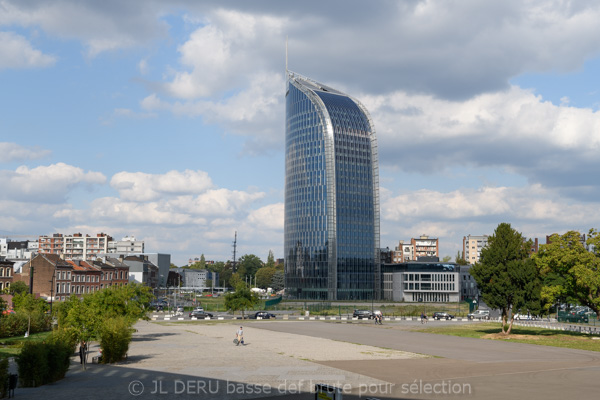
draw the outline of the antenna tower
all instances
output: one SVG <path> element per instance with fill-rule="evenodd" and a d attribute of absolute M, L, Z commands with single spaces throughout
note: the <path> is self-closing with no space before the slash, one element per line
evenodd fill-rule
<path fill-rule="evenodd" d="M 235 233 L 233 245 L 233 271 L 235 274 L 236 270 L 236 258 L 237 240 L 237 231 L 235 231 Z"/>

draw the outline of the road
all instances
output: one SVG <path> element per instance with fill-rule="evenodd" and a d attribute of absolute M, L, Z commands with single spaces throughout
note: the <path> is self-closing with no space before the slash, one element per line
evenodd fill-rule
<path fill-rule="evenodd" d="M 459 393 L 449 394 L 445 396 L 465 396 L 475 399 L 567 399 L 574 396 L 578 399 L 597 399 L 600 395 L 600 353 L 594 352 L 499 341 L 437 335 L 409 331 L 406 324 L 381 326 L 334 323 L 322 323 L 302 324 L 285 322 L 257 326 L 264 329 L 376 346 L 430 355 L 435 357 L 424 359 L 361 361 L 345 362 L 341 361 L 321 362 L 321 364 L 351 372 L 359 373 L 388 382 L 393 385 L 390 393 L 372 393 L 373 397 L 388 398 L 439 398 L 442 394 L 431 393 L 424 393 L 426 384 L 436 385 L 439 390 L 444 383 L 459 384 Z M 416 389 L 417 393 L 411 393 L 411 386 Z"/>

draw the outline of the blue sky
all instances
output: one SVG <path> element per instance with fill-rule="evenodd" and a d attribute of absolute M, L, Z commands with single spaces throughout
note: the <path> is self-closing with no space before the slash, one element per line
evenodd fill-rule
<path fill-rule="evenodd" d="M 598 228 L 599 189 L 600 101 L 600 6 L 588 1 L 400 1 L 396 2 L 310 1 L 299 3 L 276 1 L 140 1 L 0 0 L 0 236 L 106 232 L 116 238 L 131 234 L 146 242 L 147 251 L 171 253 L 175 264 L 182 265 L 191 257 L 231 260 L 234 232 L 238 232 L 238 254 L 255 254 L 265 260 L 269 250 L 283 258 L 284 112 L 285 37 L 289 38 L 289 69 L 342 90 L 363 102 L 374 119 L 380 150 L 381 246 L 393 248 L 399 241 L 425 234 L 440 239 L 441 256 L 457 254 L 465 235 L 491 234 L 499 223 L 508 222 L 527 237 L 543 239 L 549 233 Z"/>

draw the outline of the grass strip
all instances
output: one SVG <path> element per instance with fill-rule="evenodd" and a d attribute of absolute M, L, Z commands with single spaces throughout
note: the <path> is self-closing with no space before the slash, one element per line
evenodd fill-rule
<path fill-rule="evenodd" d="M 28 341 L 32 341 L 36 342 L 43 341 L 52 333 L 50 332 L 42 332 L 33 334 L 26 338 L 22 336 L 6 338 L 0 338 L 0 357 L 13 357 L 19 354 L 22 347 L 24 343 Z"/>
<path fill-rule="evenodd" d="M 533 327 L 513 326 L 510 336 L 501 334 L 501 323 L 478 323 L 476 324 L 471 324 L 448 326 L 428 327 L 414 330 L 420 332 L 436 334 L 494 340 L 500 340 L 538 345 L 576 349 L 594 351 L 600 352 L 600 337 L 581 333 Z"/>

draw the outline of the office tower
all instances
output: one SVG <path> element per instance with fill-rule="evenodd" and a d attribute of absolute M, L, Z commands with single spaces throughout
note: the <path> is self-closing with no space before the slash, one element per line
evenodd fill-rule
<path fill-rule="evenodd" d="M 284 242 L 286 294 L 289 298 L 331 300 L 362 299 L 379 299 L 381 285 L 379 255 L 379 202 L 378 153 L 374 127 L 368 112 L 361 103 L 339 91 L 288 70 L 286 86 L 286 161 Z"/>

